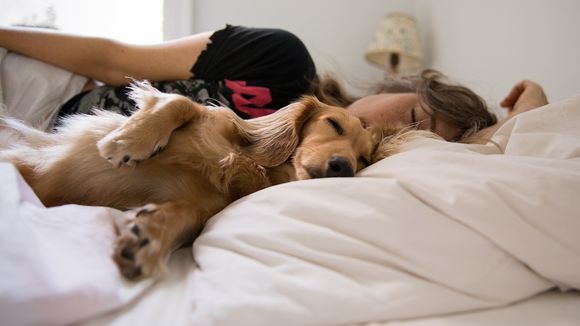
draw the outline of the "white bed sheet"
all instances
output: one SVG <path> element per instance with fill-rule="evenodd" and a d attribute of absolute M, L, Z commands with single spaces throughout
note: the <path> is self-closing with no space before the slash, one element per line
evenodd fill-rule
<path fill-rule="evenodd" d="M 576 326 L 580 324 L 580 293 L 576 292 L 571 292 L 563 293 L 555 291 L 549 291 L 520 302 L 515 303 L 504 307 L 473 312 L 439 316 L 428 318 L 382 323 L 372 323 L 368 326 L 474 326 L 557 326 Z"/>
<path fill-rule="evenodd" d="M 408 144 L 405 152 L 386 159 L 362 171 L 359 178 L 313 180 L 291 183 L 266 189 L 239 200 L 212 219 L 193 246 L 195 264 L 186 248 L 173 257 L 169 275 L 151 288 L 123 283 L 110 267 L 110 230 L 103 226 L 87 230 L 75 222 L 71 231 L 100 239 L 96 256 L 87 265 L 77 264 L 73 277 L 83 281 L 67 293 L 82 294 L 81 298 L 118 298 L 113 300 L 95 300 L 89 312 L 69 295 L 67 321 L 94 325 L 159 324 L 233 325 L 360 324 L 412 319 L 419 324 L 424 317 L 439 321 L 453 320 L 454 316 L 479 316 L 481 309 L 508 309 L 528 304 L 549 307 L 554 300 L 563 300 L 565 307 L 578 304 L 577 292 L 540 294 L 550 289 L 580 288 L 580 213 L 580 96 L 520 115 L 502 127 L 493 138 L 506 152 L 500 155 L 494 145 L 463 145 L 422 138 Z M 0 242 L 0 249 L 10 248 L 8 257 L 0 252 L 0 266 L 9 266 L 22 287 L 35 285 L 46 274 L 41 271 L 32 275 L 22 272 L 38 265 L 34 253 L 10 261 L 21 251 L 33 253 L 38 250 L 46 265 L 50 265 L 51 252 L 43 249 L 40 241 L 10 247 L 7 239 L 30 235 L 31 231 L 5 227 Z M 41 318 L 46 309 L 22 309 L 30 306 L 30 298 L 13 299 L 19 288 L 3 278 L 0 283 L 0 313 L 18 324 L 30 324 L 30 318 Z M 42 240 L 46 221 L 28 216 L 23 217 L 29 227 L 39 228 L 33 235 Z M 98 262 L 106 267 L 107 273 L 92 273 L 89 280 L 82 272 Z M 50 292 L 51 287 L 41 287 L 39 292 L 48 303 L 61 293 Z M 85 262 L 88 253 L 78 254 L 72 249 L 73 261 Z M 59 254 L 65 256 L 70 253 L 65 238 Z M 95 319 L 94 314 L 120 309 Z M 88 225 L 99 224 L 98 219 L 88 218 Z M 90 283 L 107 285 L 96 290 Z M 577 314 L 564 315 L 577 322 Z M 14 189 L 0 191 L 3 196 Z M 7 225 L 3 213 L 1 226 Z M 86 241 L 87 249 L 95 243 Z"/>
<path fill-rule="evenodd" d="M 580 322 L 580 292 L 576 291 L 562 292 L 558 290 L 544 292 L 524 300 L 505 306 L 462 313 L 441 315 L 431 317 L 382 322 L 360 323 L 356 325 L 375 326 L 474 326 L 514 326 L 518 325 L 535 326 L 577 326 Z M 84 326 L 115 326 L 138 325 L 197 325 L 196 321 L 190 319 L 191 307 L 191 296 L 188 289 L 192 280 L 191 269 L 195 268 L 190 248 L 184 248 L 175 253 L 170 262 L 170 273 L 135 302 L 122 310 L 109 313 L 80 324 Z M 235 325 L 244 325 L 242 322 Z"/>
<path fill-rule="evenodd" d="M 110 258 L 114 236 L 113 219 L 120 212 L 107 208 L 69 205 L 46 209 L 10 163 L 0 163 L 0 324 L 13 326 L 24 325 L 64 325 L 98 315 L 125 305 L 134 299 L 154 282 L 150 281 L 139 283 L 128 283 L 120 276 L 116 266 Z"/>
<path fill-rule="evenodd" d="M 87 81 L 87 78 L 37 60 L 8 51 L 0 46 L 0 112 L 27 122 L 30 125 L 41 130 L 47 130 L 51 128 L 61 106 L 69 99 L 80 92 Z"/>

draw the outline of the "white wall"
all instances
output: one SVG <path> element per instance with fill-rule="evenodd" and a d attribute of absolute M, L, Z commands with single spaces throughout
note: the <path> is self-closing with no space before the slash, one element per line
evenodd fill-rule
<path fill-rule="evenodd" d="M 191 0 L 163 0 L 163 40 L 171 40 L 191 35 L 193 32 L 193 25 L 195 20 L 194 16 L 195 10 L 195 1 Z"/>
<path fill-rule="evenodd" d="M 376 0 L 195 0 L 193 27 L 195 31 L 213 30 L 223 27 L 225 23 L 262 27 L 278 27 L 292 31 L 302 39 L 311 52 L 319 70 L 338 72 L 338 76 L 350 82 L 355 93 L 362 93 L 359 88 L 380 81 L 383 75 L 379 69 L 365 62 L 363 55 L 377 28 L 382 17 L 390 11 L 403 11 L 416 16 L 422 34 L 426 66 L 441 70 L 455 80 L 472 87 L 494 105 L 508 92 L 512 85 L 523 78 L 533 79 L 544 85 L 550 100 L 557 100 L 580 92 L 580 36 L 580 1 L 570 0 Z"/>
<path fill-rule="evenodd" d="M 0 26 L 10 26 L 16 24 L 40 25 L 44 26 L 49 25 L 67 33 L 113 38 L 121 41 L 139 44 L 150 44 L 162 41 L 162 16 L 163 0 L 125 0 L 121 1 L 115 0 L 82 1 L 68 0 L 0 0 Z M 127 14 L 138 8 L 138 14 L 129 14 Z"/>
<path fill-rule="evenodd" d="M 417 2 L 416 17 L 422 24 L 422 33 L 427 52 L 428 64 L 471 86 L 491 102 L 498 102 L 508 92 L 512 85 L 524 77 L 538 81 L 544 87 L 551 102 L 575 94 L 580 94 L 580 1 L 574 0 L 508 0 L 442 0 L 432 1 L 424 0 Z"/>

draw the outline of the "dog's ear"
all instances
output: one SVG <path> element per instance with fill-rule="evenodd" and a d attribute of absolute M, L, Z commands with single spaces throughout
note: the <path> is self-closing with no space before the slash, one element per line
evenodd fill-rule
<path fill-rule="evenodd" d="M 305 96 L 298 101 L 287 106 L 270 115 L 250 120 L 247 120 L 247 130 L 243 130 L 249 145 L 244 147 L 244 153 L 251 158 L 258 164 L 267 167 L 277 166 L 287 161 L 294 152 L 300 141 L 300 136 L 302 128 L 305 124 L 317 111 L 322 105 L 314 96 Z"/>

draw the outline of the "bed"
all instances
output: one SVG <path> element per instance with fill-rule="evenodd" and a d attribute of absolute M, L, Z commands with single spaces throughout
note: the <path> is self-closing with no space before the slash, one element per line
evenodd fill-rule
<path fill-rule="evenodd" d="M 575 325 L 580 323 L 580 137 L 580 95 L 517 116 L 500 128 L 487 145 L 466 145 L 425 138 L 417 139 L 406 144 L 403 152 L 367 167 L 355 178 L 337 178 L 302 181 L 275 186 L 240 199 L 212 218 L 193 245 L 173 253 L 167 270 L 161 278 L 132 283 L 123 280 L 110 258 L 113 237 L 113 221 L 120 212 L 104 207 L 63 206 L 45 209 L 11 164 L 0 162 L 0 315 L 4 325 L 300 325 L 512 325 Z"/>

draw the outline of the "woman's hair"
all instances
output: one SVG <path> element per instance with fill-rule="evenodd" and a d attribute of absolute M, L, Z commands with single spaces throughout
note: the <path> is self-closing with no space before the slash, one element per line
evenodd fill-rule
<path fill-rule="evenodd" d="M 423 70 L 421 74 L 390 78 L 386 80 L 373 90 L 371 94 L 390 93 L 414 93 L 418 95 L 420 104 L 432 108 L 433 114 L 447 120 L 461 131 L 454 141 L 460 141 L 474 135 L 477 131 L 497 123 L 497 117 L 489 111 L 485 102 L 482 98 L 466 87 L 452 83 L 440 72 L 433 70 Z M 325 103 L 337 106 L 348 106 L 358 98 L 348 95 L 339 83 L 330 76 L 325 76 L 321 79 L 317 77 L 312 83 L 312 93 Z"/>

